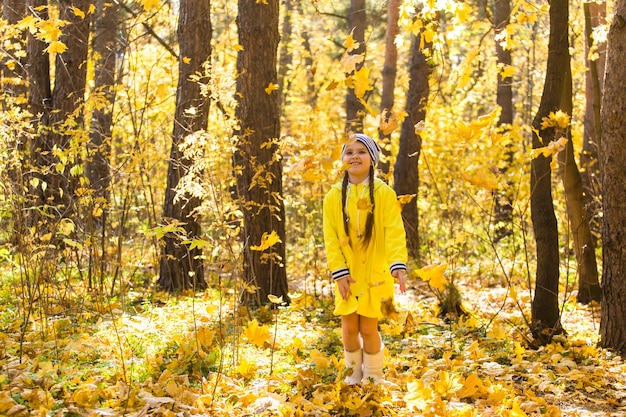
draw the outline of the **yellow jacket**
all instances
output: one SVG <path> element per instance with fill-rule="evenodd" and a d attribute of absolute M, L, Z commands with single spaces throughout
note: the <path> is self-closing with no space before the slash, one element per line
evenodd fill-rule
<path fill-rule="evenodd" d="M 393 302 L 394 284 L 391 272 L 397 269 L 406 269 L 407 256 L 406 243 L 406 236 L 401 216 L 400 206 L 395 191 L 377 177 L 374 181 L 374 228 L 370 244 L 364 249 L 358 239 L 356 229 L 365 230 L 365 224 L 369 208 L 369 183 L 359 184 L 349 184 L 347 206 L 350 228 L 350 238 L 346 234 L 343 225 L 341 187 L 341 183 L 333 185 L 324 198 L 323 211 L 323 220 L 324 240 L 328 266 L 334 279 L 338 280 L 350 275 L 356 282 L 350 285 L 353 296 L 344 301 L 339 293 L 337 284 L 335 287 L 335 315 L 345 315 L 355 312 L 366 317 L 383 318 L 381 302 Z"/>

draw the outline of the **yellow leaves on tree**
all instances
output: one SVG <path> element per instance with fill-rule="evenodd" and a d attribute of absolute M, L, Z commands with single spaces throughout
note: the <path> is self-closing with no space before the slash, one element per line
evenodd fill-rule
<path fill-rule="evenodd" d="M 270 336 L 271 338 L 269 327 L 264 325 L 260 325 L 256 319 L 252 319 L 244 329 L 244 334 L 247 339 L 252 343 L 260 348 L 265 347 L 269 342 Z"/>
<path fill-rule="evenodd" d="M 440 265 L 430 265 L 417 270 L 415 272 L 423 281 L 428 282 L 431 287 L 435 289 L 444 290 L 446 283 L 446 279 L 444 275 L 445 271 L 447 268 L 447 264 L 445 263 Z"/>

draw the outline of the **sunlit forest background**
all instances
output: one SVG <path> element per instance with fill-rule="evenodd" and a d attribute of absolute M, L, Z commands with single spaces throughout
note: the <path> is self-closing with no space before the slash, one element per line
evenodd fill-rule
<path fill-rule="evenodd" d="M 154 415 L 425 416 L 621 415 L 626 412 L 626 366 L 617 354 L 598 346 L 599 302 L 577 303 L 578 269 L 557 158 L 553 158 L 553 194 L 559 234 L 559 307 L 565 332 L 543 347 L 534 344 L 529 330 L 536 263 L 530 208 L 533 121 L 543 93 L 550 27 L 548 2 L 512 1 L 509 25 L 495 36 L 491 1 L 403 1 L 399 9 L 398 60 L 389 142 L 384 145 L 391 172 L 385 178 L 392 183 L 409 83 L 410 48 L 416 35 L 428 42 L 429 90 L 425 120 L 415 127 L 421 141 L 417 195 L 400 196 L 403 204 L 418 204 L 420 253 L 410 260 L 409 292 L 397 298 L 397 310 L 380 325 L 388 349 L 385 385 L 349 389 L 342 385 L 340 321 L 332 315 L 332 282 L 327 271 L 322 236 L 322 198 L 343 173 L 339 155 L 346 140 L 346 49 L 353 36 L 346 20 L 349 2 L 323 0 L 298 2 L 288 9 L 281 3 L 279 59 L 289 56 L 267 94 L 279 95 L 281 135 L 276 141 L 282 170 L 287 278 L 290 302 L 274 297 L 261 306 L 241 303 L 242 294 L 253 290 L 242 277 L 245 252 L 264 242 L 248 242 L 242 234 L 242 212 L 235 190 L 233 156 L 237 146 L 236 88 L 238 52 L 237 1 L 211 0 L 212 57 L 196 80 L 211 102 L 207 129 L 182 141 L 180 152 L 192 163 L 177 189 L 201 202 L 194 212 L 203 229 L 200 238 L 189 243 L 203 249 L 205 291 L 166 292 L 157 285 L 164 235 L 180 233 L 179 224 L 163 217 L 178 80 L 178 2 L 145 1 L 121 4 L 114 85 L 107 91 L 95 85 L 98 58 L 91 47 L 88 52 L 86 89 L 82 105 L 59 126 L 70 145 L 50 151 L 58 161 L 52 168 L 75 183 L 75 216 L 57 215 L 45 205 L 32 205 L 28 195 L 47 192 L 46 174 L 30 163 L 26 144 L 41 132 L 20 97 L 4 95 L 0 136 L 0 416 Z M 364 133 L 377 139 L 381 125 L 381 93 L 386 43 L 387 1 L 365 1 L 367 18 L 362 66 L 368 70 L 362 117 Z M 569 128 L 577 162 L 581 160 L 588 95 L 585 77 L 596 49 L 586 47 L 584 2 L 571 2 L 569 22 L 573 106 Z M 60 37 L 66 27 L 56 2 L 48 3 L 49 19 L 26 17 L 13 24 L 2 20 L 3 66 L 26 53 L 14 40 L 28 31 L 47 44 L 53 74 L 56 56 L 65 54 Z M 106 107 L 112 111 L 108 196 L 99 195 L 87 176 L 88 144 L 96 114 Z M 599 271 L 602 267 L 601 204 L 593 190 L 596 179 L 590 172 L 588 213 Z M 501 110 L 496 101 L 498 76 L 512 79 L 514 120 L 505 130 L 498 125 Z M 498 223 L 495 210 L 505 199 L 513 208 L 506 224 Z M 511 51 L 512 65 L 497 64 L 496 42 Z M 605 42 L 608 26 L 599 23 L 591 33 L 597 45 Z M 93 17 L 95 6 L 74 13 Z M 607 18 L 614 5 L 607 2 Z"/>

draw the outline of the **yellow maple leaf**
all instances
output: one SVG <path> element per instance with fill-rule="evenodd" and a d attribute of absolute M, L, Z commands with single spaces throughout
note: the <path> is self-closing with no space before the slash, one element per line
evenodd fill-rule
<path fill-rule="evenodd" d="M 353 36 L 354 28 L 353 28 L 346 40 L 345 45 L 347 52 L 350 52 L 360 47 L 360 43 L 354 40 Z"/>
<path fill-rule="evenodd" d="M 141 3 L 145 11 L 150 11 L 153 9 L 154 9 L 158 8 L 159 4 L 159 0 L 141 0 Z"/>
<path fill-rule="evenodd" d="M 270 83 L 264 90 L 268 95 L 272 93 L 274 91 L 278 89 L 278 84 L 272 83 Z"/>
<path fill-rule="evenodd" d="M 558 127 L 562 129 L 566 129 L 570 124 L 570 116 L 566 113 L 560 110 L 556 112 L 550 112 L 550 114 L 542 119 L 541 129 L 546 129 L 550 127 Z"/>
<path fill-rule="evenodd" d="M 416 195 L 417 194 L 407 194 L 403 195 L 399 195 L 398 197 L 398 200 L 401 205 L 405 205 L 409 203 L 415 199 Z"/>
<path fill-rule="evenodd" d="M 494 189 L 498 186 L 498 179 L 492 170 L 484 167 L 468 172 L 462 174 L 462 178 L 467 181 L 476 186 L 484 188 L 490 191 Z"/>
<path fill-rule="evenodd" d="M 476 373 L 471 373 L 465 380 L 461 388 L 457 392 L 458 398 L 471 398 L 480 394 L 483 390 L 484 386 L 480 378 Z"/>
<path fill-rule="evenodd" d="M 505 79 L 513 77 L 517 73 L 517 69 L 515 67 L 501 63 L 499 63 L 498 66 L 498 72 L 501 80 L 505 80 Z"/>
<path fill-rule="evenodd" d="M 259 251 L 263 251 L 282 241 L 276 232 L 277 231 L 272 231 L 269 235 L 266 231 L 262 236 L 260 246 L 254 246 L 254 245 L 249 248 L 252 250 Z"/>
<path fill-rule="evenodd" d="M 401 122 L 403 121 L 407 114 L 406 112 L 402 112 L 398 114 L 394 112 L 389 111 L 388 109 L 385 109 L 381 112 L 380 117 L 379 130 L 385 135 L 389 135 L 395 131 L 398 127 Z"/>
<path fill-rule="evenodd" d="M 350 74 L 356 70 L 357 65 L 363 62 L 364 58 L 363 54 L 344 54 L 340 62 L 341 66 L 345 74 Z"/>
<path fill-rule="evenodd" d="M 258 320 L 254 319 L 249 322 L 247 326 L 244 330 L 244 334 L 249 341 L 255 345 L 261 348 L 265 346 L 268 342 L 270 338 L 270 334 L 269 327 L 264 325 L 259 326 Z"/>
<path fill-rule="evenodd" d="M 62 54 L 67 48 L 67 47 L 63 42 L 59 41 L 54 41 L 52 42 L 51 42 L 46 50 L 48 53 L 55 54 L 53 53 Z"/>
<path fill-rule="evenodd" d="M 214 338 L 214 333 L 209 327 L 202 326 L 197 329 L 197 339 L 200 347 L 206 351 L 209 350 L 212 345 Z"/>
<path fill-rule="evenodd" d="M 190 64 L 191 60 L 191 58 L 187 57 L 183 57 L 183 63 L 186 64 Z"/>
<path fill-rule="evenodd" d="M 356 71 L 353 78 L 354 82 L 354 93 L 357 98 L 362 98 L 365 94 L 365 92 L 373 89 L 372 82 L 369 78 L 370 68 L 364 67 L 357 71 Z"/>
<path fill-rule="evenodd" d="M 540 155 L 542 155 L 547 158 L 552 156 L 552 155 L 556 154 L 564 149 L 569 139 L 562 137 L 557 140 L 550 142 L 547 146 L 533 149 L 530 152 L 530 156 L 532 160 Z"/>
<path fill-rule="evenodd" d="M 429 265 L 420 269 L 416 271 L 417 275 L 423 280 L 429 283 L 432 288 L 439 289 L 444 289 L 446 284 L 444 273 L 447 268 L 447 263 L 439 265 Z"/>
<path fill-rule="evenodd" d="M 455 18 L 457 19 L 458 23 L 458 24 L 462 24 L 466 22 L 467 22 L 468 18 L 471 14 L 472 10 L 470 6 L 463 2 L 457 2 L 459 3 L 454 3 L 456 6 L 454 12 Z"/>

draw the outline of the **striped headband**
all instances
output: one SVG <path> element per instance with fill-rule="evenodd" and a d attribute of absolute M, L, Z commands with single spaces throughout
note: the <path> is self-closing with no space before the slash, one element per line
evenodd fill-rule
<path fill-rule="evenodd" d="M 372 160 L 372 164 L 373 166 L 377 165 L 379 158 L 380 152 L 381 150 L 377 143 L 370 137 L 364 134 L 358 133 L 357 134 L 353 134 L 348 137 L 352 140 L 358 141 L 365 145 L 369 153 Z M 347 145 L 344 143 L 342 150 L 342 159 Z"/>

